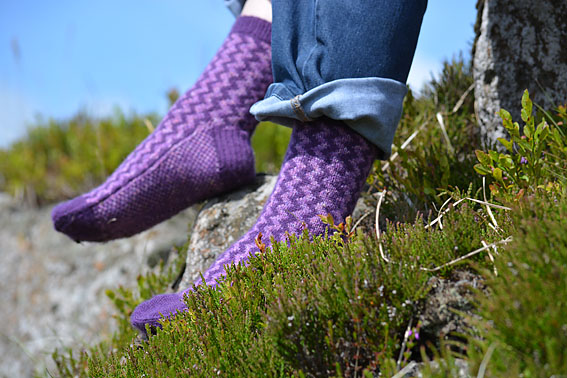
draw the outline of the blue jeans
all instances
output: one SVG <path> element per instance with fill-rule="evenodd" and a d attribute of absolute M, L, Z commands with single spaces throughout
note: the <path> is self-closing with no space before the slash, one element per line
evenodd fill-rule
<path fill-rule="evenodd" d="M 343 121 L 378 147 L 382 153 L 382 159 L 390 155 L 394 134 L 401 115 L 403 99 L 407 91 L 406 82 L 417 42 L 422 20 L 427 4 L 426 0 L 272 0 L 273 15 L 272 34 L 272 61 L 274 82 L 268 89 L 265 99 L 252 106 L 251 112 L 259 121 L 268 120 L 290 126 L 297 120 L 306 122 L 322 116 Z"/>

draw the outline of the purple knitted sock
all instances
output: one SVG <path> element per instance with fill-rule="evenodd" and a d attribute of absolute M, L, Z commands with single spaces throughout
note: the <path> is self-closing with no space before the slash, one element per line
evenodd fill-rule
<path fill-rule="evenodd" d="M 252 182 L 255 177 L 254 158 L 250 143 L 250 136 L 258 122 L 249 114 L 250 106 L 262 98 L 267 87 L 272 82 L 270 41 L 271 35 L 271 23 L 254 17 L 240 17 L 214 58 L 192 88 L 176 102 L 154 132 L 140 144 L 102 185 L 90 192 L 57 206 L 53 211 L 52 216 L 55 228 L 76 240 L 103 241 L 130 236 L 146 229 L 172 216 L 195 203 Z"/>
<path fill-rule="evenodd" d="M 353 210 L 372 163 L 377 155 L 376 148 L 361 136 L 340 122 L 327 119 L 321 119 L 315 122 L 307 124 L 297 124 L 292 133 L 290 144 L 275 187 L 255 225 L 244 236 L 221 255 L 204 274 L 206 284 L 215 285 L 219 277 L 225 274 L 225 265 L 233 263 L 246 263 L 250 253 L 258 250 L 255 244 L 255 239 L 260 232 L 264 235 L 263 242 L 269 246 L 270 236 L 279 241 L 284 241 L 286 232 L 299 234 L 303 231 L 302 221 L 312 234 L 323 234 L 326 228 L 318 216 L 331 213 L 334 219 L 339 222 L 345 219 Z M 187 308 L 181 298 L 191 288 L 181 293 L 159 295 L 139 305 L 130 317 L 133 326 L 144 332 L 146 324 L 159 328 L 158 321 L 162 315 L 167 317 Z"/>

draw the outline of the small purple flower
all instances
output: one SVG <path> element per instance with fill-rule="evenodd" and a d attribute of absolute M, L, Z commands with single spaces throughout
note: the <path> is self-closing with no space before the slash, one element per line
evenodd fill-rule
<path fill-rule="evenodd" d="M 406 333 L 405 337 L 408 339 L 409 339 L 413 336 L 414 339 L 419 340 L 419 334 L 416 328 L 416 330 L 409 329 Z"/>
<path fill-rule="evenodd" d="M 528 163 L 528 161 L 526 157 L 521 157 L 520 162 L 520 164 L 524 165 Z"/>

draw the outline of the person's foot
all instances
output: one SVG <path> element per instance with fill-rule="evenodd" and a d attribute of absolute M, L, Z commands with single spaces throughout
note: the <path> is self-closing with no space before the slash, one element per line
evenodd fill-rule
<path fill-rule="evenodd" d="M 145 230 L 195 203 L 252 182 L 255 177 L 254 158 L 250 143 L 250 138 L 257 122 L 249 113 L 250 106 L 262 98 L 272 80 L 270 39 L 271 35 L 271 23 L 254 17 L 240 17 L 214 58 L 194 86 L 176 102 L 154 132 L 140 144 L 102 185 L 88 193 L 56 206 L 52 213 L 55 228 L 77 241 L 103 241 L 130 236 Z"/>
<path fill-rule="evenodd" d="M 258 250 L 254 241 L 260 232 L 263 236 L 262 240 L 269 248 L 271 236 L 278 241 L 284 241 L 286 233 L 300 234 L 306 226 L 312 235 L 324 234 L 326 227 L 318 216 L 330 213 L 337 222 L 341 222 L 352 212 L 373 162 L 377 155 L 377 149 L 361 136 L 342 123 L 325 118 L 306 124 L 297 124 L 293 131 L 290 143 L 275 188 L 255 225 L 239 240 L 224 252 L 203 275 L 206 284 L 214 286 L 219 278 L 225 274 L 225 266 L 229 264 L 247 263 L 250 254 Z M 159 327 L 159 320 L 186 309 L 182 296 L 191 288 L 180 293 L 159 295 L 139 305 L 134 311 L 131 317 L 131 324 L 145 334 L 145 326 Z"/>

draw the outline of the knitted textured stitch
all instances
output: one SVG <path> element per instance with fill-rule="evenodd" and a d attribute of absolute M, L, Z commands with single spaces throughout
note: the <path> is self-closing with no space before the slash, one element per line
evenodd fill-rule
<path fill-rule="evenodd" d="M 240 239 L 223 253 L 203 275 L 206 284 L 214 286 L 219 278 L 225 274 L 225 265 L 230 264 L 247 263 L 250 254 L 257 251 L 255 240 L 259 233 L 263 234 L 263 241 L 269 248 L 271 236 L 278 241 L 283 241 L 287 232 L 291 234 L 300 234 L 306 226 L 312 235 L 323 235 L 326 227 L 318 216 L 330 213 L 336 221 L 341 222 L 352 212 L 373 162 L 377 155 L 377 149 L 361 136 L 340 122 L 327 119 L 321 119 L 312 123 L 295 125 L 289 146 L 275 187 L 255 225 Z M 159 319 L 163 316 L 168 317 L 186 309 L 183 296 L 190 288 L 180 293 L 159 295 L 139 305 L 134 311 L 131 317 L 131 324 L 145 334 L 145 324 L 159 328 Z"/>
<path fill-rule="evenodd" d="M 195 203 L 252 182 L 255 177 L 254 158 L 250 143 L 250 138 L 257 122 L 249 113 L 250 106 L 263 97 L 267 86 L 272 82 L 270 41 L 271 35 L 271 23 L 254 17 L 240 17 L 214 58 L 193 87 L 176 102 L 154 132 L 143 141 L 102 185 L 90 192 L 55 207 L 52 216 L 55 228 L 77 241 L 103 241 L 134 235 L 172 216 Z"/>

